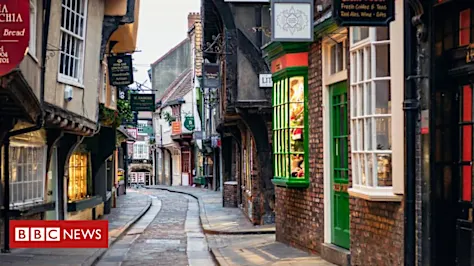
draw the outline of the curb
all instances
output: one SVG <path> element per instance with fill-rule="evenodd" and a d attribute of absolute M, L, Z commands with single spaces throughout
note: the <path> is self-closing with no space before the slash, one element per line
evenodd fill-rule
<path fill-rule="evenodd" d="M 219 250 L 215 248 L 211 248 L 210 251 L 210 253 L 214 260 L 217 266 L 230 266 L 232 265 L 228 263 L 227 260 L 224 259 L 224 257 Z"/>
<path fill-rule="evenodd" d="M 143 217 L 150 208 L 152 203 L 151 197 L 147 197 L 148 199 L 147 205 L 142 209 L 142 211 L 131 220 L 123 226 L 123 227 L 119 232 L 119 233 L 109 244 L 109 248 L 125 234 L 131 226 L 135 224 L 139 219 Z M 81 265 L 83 266 L 90 266 L 95 265 L 108 250 L 108 248 L 106 249 L 101 249 L 95 252 L 86 262 Z"/>
<path fill-rule="evenodd" d="M 204 206 L 200 197 L 188 192 L 180 191 L 168 188 L 155 187 L 151 187 L 145 186 L 146 189 L 152 189 L 163 190 L 174 193 L 178 193 L 190 196 L 194 198 L 198 201 L 200 212 L 200 217 L 203 233 L 211 235 L 248 235 L 271 234 L 275 234 L 276 230 L 274 229 L 251 230 L 233 231 L 223 231 L 215 230 L 210 228 L 206 213 Z M 204 221 L 208 222 L 205 224 L 202 222 Z"/>

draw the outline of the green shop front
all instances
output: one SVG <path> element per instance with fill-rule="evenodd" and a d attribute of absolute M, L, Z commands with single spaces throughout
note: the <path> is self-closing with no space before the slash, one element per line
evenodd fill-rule
<path fill-rule="evenodd" d="M 273 155 L 274 177 L 272 181 L 275 185 L 290 188 L 305 188 L 309 186 L 308 143 L 308 110 L 307 106 L 308 92 L 308 50 L 309 44 L 293 43 L 279 43 L 273 42 L 265 47 L 268 57 L 271 62 L 271 66 L 273 83 L 272 100 L 273 114 L 272 126 L 273 136 Z"/>

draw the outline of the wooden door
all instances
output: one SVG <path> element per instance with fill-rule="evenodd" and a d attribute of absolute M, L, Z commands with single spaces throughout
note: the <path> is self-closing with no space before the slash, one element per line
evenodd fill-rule
<path fill-rule="evenodd" d="M 347 191 L 348 185 L 348 159 L 349 155 L 348 146 L 348 127 L 347 90 L 346 81 L 330 86 L 330 120 L 331 168 L 331 189 L 332 227 L 332 243 L 348 250 L 350 245 L 349 222 L 350 213 L 349 212 L 349 196 Z"/>

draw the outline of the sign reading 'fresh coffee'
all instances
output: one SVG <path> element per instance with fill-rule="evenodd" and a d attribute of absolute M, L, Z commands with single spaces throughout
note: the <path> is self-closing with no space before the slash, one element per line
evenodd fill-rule
<path fill-rule="evenodd" d="M 394 6 L 394 0 L 333 0 L 333 16 L 339 26 L 366 26 L 370 27 L 383 26 L 388 26 L 390 22 L 395 19 Z"/>
<path fill-rule="evenodd" d="M 108 59 L 109 79 L 111 85 L 120 87 L 121 86 L 126 86 L 131 84 L 134 82 L 133 75 L 132 59 L 131 55 L 118 55 L 114 56 L 111 56 L 106 59 Z"/>

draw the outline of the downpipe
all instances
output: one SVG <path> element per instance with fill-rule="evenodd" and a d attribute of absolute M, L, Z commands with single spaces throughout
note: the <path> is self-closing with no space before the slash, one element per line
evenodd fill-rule
<path fill-rule="evenodd" d="M 405 70 L 406 82 L 403 108 L 405 113 L 406 135 L 405 144 L 406 158 L 405 186 L 404 191 L 405 195 L 404 200 L 404 234 L 405 238 L 404 249 L 404 266 L 416 266 L 416 197 L 417 155 L 416 144 L 421 132 L 420 112 L 421 84 L 421 80 L 428 77 L 422 76 L 421 70 L 425 52 L 421 45 L 426 41 L 426 29 L 421 17 L 423 14 L 423 8 L 421 4 L 418 0 L 410 0 L 405 4 L 404 13 L 405 45 L 404 43 L 405 58 L 417 58 L 415 63 L 411 60 L 405 60 Z M 413 49 L 413 37 L 416 36 L 416 49 Z M 416 50 L 416 56 L 412 55 Z M 415 69 L 415 75 L 412 74 Z"/>

